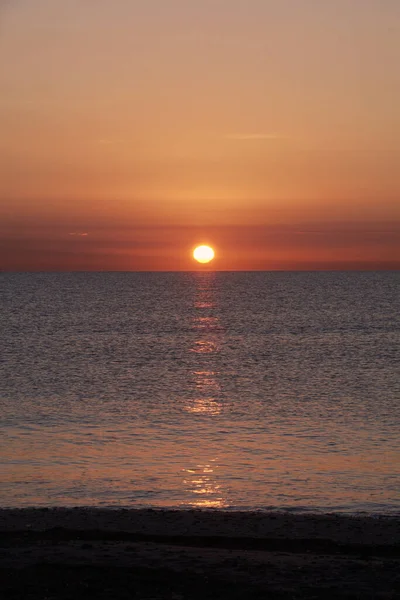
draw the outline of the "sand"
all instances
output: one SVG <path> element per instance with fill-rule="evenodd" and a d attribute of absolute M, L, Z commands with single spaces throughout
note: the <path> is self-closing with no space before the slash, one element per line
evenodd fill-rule
<path fill-rule="evenodd" d="M 85 509 L 0 509 L 1 562 L 0 567 L 1 587 L 5 598 L 43 599 L 118 598 L 174 599 L 305 598 L 355 598 L 359 599 L 400 598 L 400 517 L 350 517 L 334 515 L 304 515 L 284 513 L 243 513 L 231 512 Z"/>

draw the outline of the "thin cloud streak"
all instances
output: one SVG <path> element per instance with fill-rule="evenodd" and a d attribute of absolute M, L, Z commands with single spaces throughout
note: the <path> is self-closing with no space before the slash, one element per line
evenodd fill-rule
<path fill-rule="evenodd" d="M 198 243 L 207 243 L 216 248 L 218 260 L 215 265 L 216 270 L 325 269 L 398 269 L 399 262 L 395 257 L 400 256 L 400 223 L 377 222 L 374 227 L 368 222 L 359 221 L 350 223 L 313 222 L 305 223 L 301 229 L 294 224 L 203 226 L 194 224 L 185 226 L 179 225 L 146 226 L 121 224 L 97 224 L 89 229 L 63 230 L 53 226 L 47 228 L 42 225 L 36 229 L 32 224 L 24 228 L 8 228 L 1 233 L 0 254 L 4 257 L 0 266 L 1 270 L 105 270 L 192 270 L 191 248 Z"/>
<path fill-rule="evenodd" d="M 228 139 L 240 141 L 254 141 L 271 140 L 282 139 L 283 137 L 282 135 L 275 133 L 237 133 L 235 134 L 229 134 L 225 136 L 227 140 Z"/>

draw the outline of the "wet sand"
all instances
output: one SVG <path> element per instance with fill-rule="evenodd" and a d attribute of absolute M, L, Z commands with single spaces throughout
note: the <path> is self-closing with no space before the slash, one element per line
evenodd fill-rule
<path fill-rule="evenodd" d="M 5 598 L 49 599 L 112 598 L 180 599 L 299 598 L 400 598 L 400 518 L 351 517 L 332 515 L 305 515 L 282 513 L 245 513 L 208 511 L 113 510 L 73 509 L 0 509 L 0 576 Z"/>

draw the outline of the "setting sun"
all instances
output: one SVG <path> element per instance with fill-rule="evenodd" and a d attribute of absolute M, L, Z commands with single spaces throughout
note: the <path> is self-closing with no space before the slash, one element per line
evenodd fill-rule
<path fill-rule="evenodd" d="M 204 245 L 195 248 L 193 252 L 193 256 L 195 260 L 199 262 L 204 264 L 209 262 L 214 259 L 215 254 L 214 250 L 211 247 Z"/>

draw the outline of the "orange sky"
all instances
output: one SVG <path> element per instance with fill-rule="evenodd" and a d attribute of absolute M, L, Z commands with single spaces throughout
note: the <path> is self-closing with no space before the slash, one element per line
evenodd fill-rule
<path fill-rule="evenodd" d="M 400 5 L 398 0 L 338 0 L 329 3 L 309 0 L 100 0 L 14 0 L 0 3 L 0 270 L 176 270 L 196 268 L 190 255 L 194 244 L 206 242 L 216 247 L 215 269 L 399 268 L 400 260 Z"/>

